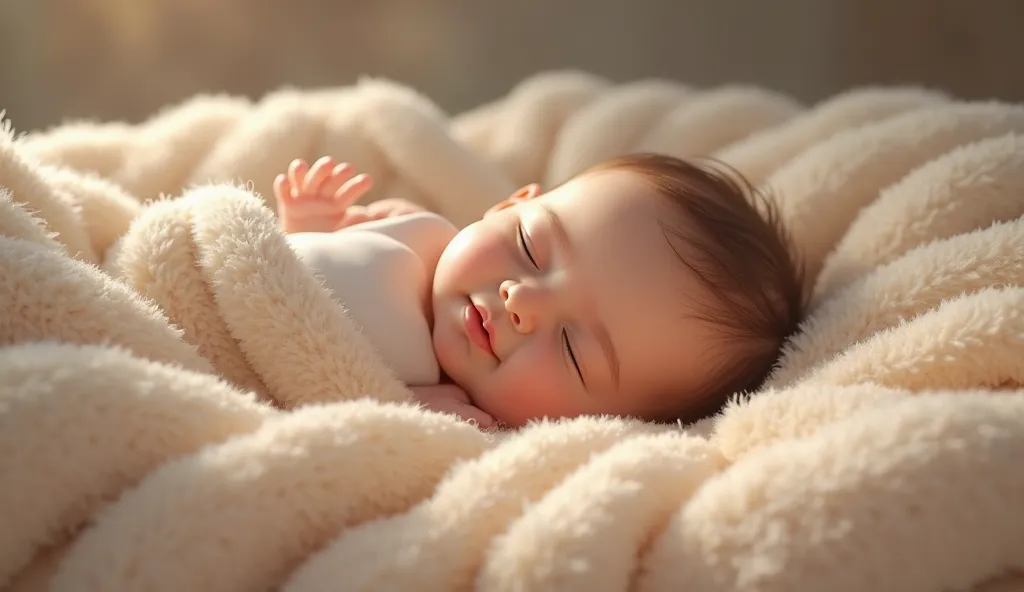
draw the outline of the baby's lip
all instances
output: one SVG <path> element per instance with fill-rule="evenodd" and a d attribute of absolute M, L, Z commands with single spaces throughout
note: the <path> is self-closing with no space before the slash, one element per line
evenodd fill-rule
<path fill-rule="evenodd" d="M 487 309 L 479 303 L 473 302 L 473 304 L 481 316 L 483 326 L 490 334 L 490 329 L 488 328 L 490 324 L 490 319 L 491 315 Z"/>
<path fill-rule="evenodd" d="M 482 320 L 482 326 L 487 335 L 491 351 L 496 355 L 495 341 L 496 341 L 494 324 L 491 322 L 492 316 L 489 310 L 482 304 L 472 299 L 470 299 L 471 304 L 476 308 Z"/>

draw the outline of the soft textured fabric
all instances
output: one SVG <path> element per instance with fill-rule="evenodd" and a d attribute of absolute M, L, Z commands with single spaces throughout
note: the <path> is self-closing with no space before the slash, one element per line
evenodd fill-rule
<path fill-rule="evenodd" d="M 201 95 L 138 124 L 75 122 L 28 135 L 0 134 L 0 553 L 0 587 L 16 590 L 96 591 L 161 590 L 410 590 L 985 591 L 1024 590 L 1024 139 L 1024 105 L 970 102 L 919 88 L 857 88 L 810 106 L 771 90 L 742 86 L 703 89 L 662 79 L 618 84 L 581 72 L 546 72 L 526 80 L 504 97 L 453 118 L 402 84 L 370 79 L 339 89 L 283 90 L 259 100 Z M 642 150 L 719 157 L 774 194 L 808 269 L 812 306 L 767 383 L 758 393 L 739 393 L 718 416 L 692 426 L 656 425 L 608 417 L 537 423 L 514 433 L 485 433 L 450 416 L 418 409 L 345 312 L 287 246 L 268 200 L 273 177 L 295 157 L 346 159 L 378 180 L 370 199 L 406 196 L 464 225 L 524 182 L 556 183 L 605 157 Z"/>

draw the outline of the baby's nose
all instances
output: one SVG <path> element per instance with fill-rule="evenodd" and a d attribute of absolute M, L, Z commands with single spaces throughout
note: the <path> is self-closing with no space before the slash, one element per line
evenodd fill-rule
<path fill-rule="evenodd" d="M 540 289 L 525 283 L 506 281 L 501 284 L 499 291 L 506 310 L 509 314 L 510 321 L 515 329 L 523 334 L 533 331 L 537 322 L 537 315 L 542 303 L 543 296 Z"/>

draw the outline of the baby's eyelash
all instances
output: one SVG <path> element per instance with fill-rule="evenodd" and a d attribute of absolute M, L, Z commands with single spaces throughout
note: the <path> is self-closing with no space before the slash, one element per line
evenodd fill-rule
<path fill-rule="evenodd" d="M 529 260 L 534 266 L 539 269 L 539 265 L 538 265 L 527 244 L 526 238 L 523 229 L 522 224 L 519 224 L 517 228 L 518 237 L 518 241 L 522 250 L 526 255 Z"/>
<path fill-rule="evenodd" d="M 563 328 L 562 333 L 562 337 L 564 348 L 571 360 L 581 381 L 583 381 L 583 378 L 581 370 L 573 351 L 571 345 L 567 331 Z"/>

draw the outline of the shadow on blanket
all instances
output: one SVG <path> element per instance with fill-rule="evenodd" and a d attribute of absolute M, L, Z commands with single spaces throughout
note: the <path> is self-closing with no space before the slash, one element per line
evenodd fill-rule
<path fill-rule="evenodd" d="M 0 134 L 0 418 L 0 585 L 13 590 L 468 590 L 1007 590 L 1024 588 L 1024 471 L 1024 105 L 968 102 L 921 88 L 861 88 L 808 107 L 777 92 L 742 86 L 700 89 L 658 79 L 619 85 L 579 72 L 549 72 L 530 77 L 501 99 L 452 118 L 402 85 L 371 79 L 342 89 L 284 90 L 256 101 L 220 96 L 199 96 L 139 124 L 74 122 L 31 135 Z M 721 158 L 773 192 L 810 269 L 812 309 L 761 392 L 738 395 L 718 417 L 696 426 L 660 426 L 609 417 L 538 423 L 515 433 L 484 433 L 451 417 L 418 409 L 339 306 L 286 246 L 268 200 L 273 175 L 293 158 L 327 154 L 353 162 L 379 180 L 370 199 L 405 196 L 466 224 L 518 184 L 541 179 L 554 184 L 605 157 L 640 150 Z"/>

